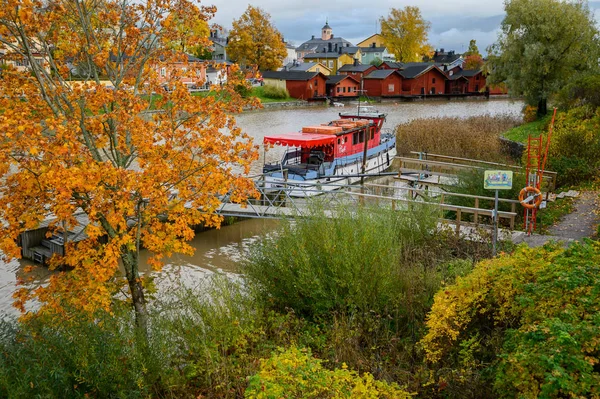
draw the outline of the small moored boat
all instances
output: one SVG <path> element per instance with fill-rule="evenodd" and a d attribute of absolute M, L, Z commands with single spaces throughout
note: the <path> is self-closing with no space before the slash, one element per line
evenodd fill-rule
<path fill-rule="evenodd" d="M 358 181 L 366 175 L 375 175 L 384 171 L 389 167 L 396 153 L 396 140 L 393 132 L 383 132 L 382 127 L 387 115 L 368 107 L 359 107 L 355 112 L 341 113 L 339 119 L 317 126 L 306 126 L 299 132 L 265 136 L 264 143 L 269 145 L 288 146 L 280 162 L 264 165 L 263 172 L 265 176 L 266 188 L 289 188 L 291 196 L 306 197 L 320 194 L 324 191 L 330 191 Z"/>

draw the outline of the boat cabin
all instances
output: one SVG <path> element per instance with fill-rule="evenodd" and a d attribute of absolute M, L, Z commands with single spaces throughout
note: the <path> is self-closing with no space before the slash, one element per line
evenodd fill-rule
<path fill-rule="evenodd" d="M 306 176 L 307 172 L 312 170 L 317 171 L 319 175 L 324 174 L 326 170 L 337 165 L 353 162 L 362 157 L 365 151 L 365 143 L 367 150 L 376 147 L 380 144 L 380 133 L 383 120 L 372 119 L 350 115 L 340 115 L 341 119 L 317 126 L 309 126 L 303 127 L 301 132 L 284 134 L 273 136 L 265 136 L 263 143 L 293 147 L 287 151 L 281 163 L 276 165 L 265 165 L 265 173 L 285 168 L 291 173 Z"/>

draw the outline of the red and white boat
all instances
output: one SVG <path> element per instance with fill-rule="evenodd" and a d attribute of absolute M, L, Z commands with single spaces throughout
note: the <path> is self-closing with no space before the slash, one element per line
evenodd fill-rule
<path fill-rule="evenodd" d="M 265 136 L 264 143 L 268 145 L 288 146 L 280 162 L 264 165 L 263 172 L 265 176 L 266 188 L 291 188 L 290 196 L 307 197 L 320 194 L 324 191 L 331 191 L 356 182 L 366 175 L 375 175 L 389 168 L 396 154 L 396 136 L 390 132 L 381 132 L 386 115 L 368 107 L 359 107 L 356 112 L 340 113 L 340 119 L 316 126 L 306 126 L 299 132 Z"/>

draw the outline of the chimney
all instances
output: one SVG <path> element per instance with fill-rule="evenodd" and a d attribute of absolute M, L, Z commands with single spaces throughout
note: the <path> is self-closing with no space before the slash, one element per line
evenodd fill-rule
<path fill-rule="evenodd" d="M 334 36 L 332 33 L 330 36 L 330 39 L 333 39 L 334 37 Z"/>
<path fill-rule="evenodd" d="M 312 34 L 312 39 L 310 40 L 314 40 L 315 38 L 314 34 L 313 36 Z"/>
<path fill-rule="evenodd" d="M 444 48 L 441 48 L 440 50 L 440 54 L 441 52 L 443 55 L 444 51 Z"/>
<path fill-rule="evenodd" d="M 438 55 L 438 51 L 437 49 L 434 53 L 434 57 L 437 57 Z"/>

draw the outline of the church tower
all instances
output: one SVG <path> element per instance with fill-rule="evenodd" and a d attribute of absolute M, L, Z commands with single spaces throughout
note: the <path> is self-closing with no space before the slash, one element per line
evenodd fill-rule
<path fill-rule="evenodd" d="M 324 27 L 323 25 L 322 32 L 322 40 L 327 40 L 331 39 L 332 35 L 332 28 L 328 25 L 328 21 L 326 19 L 326 23 Z"/>

